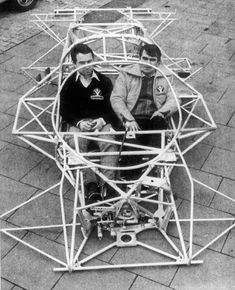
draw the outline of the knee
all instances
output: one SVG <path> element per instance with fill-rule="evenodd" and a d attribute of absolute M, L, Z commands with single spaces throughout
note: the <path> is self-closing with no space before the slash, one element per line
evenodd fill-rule
<path fill-rule="evenodd" d="M 167 121 L 165 121 L 167 120 L 159 116 L 157 116 L 155 117 L 151 120 L 151 129 L 166 129 L 168 125 Z"/>

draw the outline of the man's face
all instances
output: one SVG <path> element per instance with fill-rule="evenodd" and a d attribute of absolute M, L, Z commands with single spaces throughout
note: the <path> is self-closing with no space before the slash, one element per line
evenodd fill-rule
<path fill-rule="evenodd" d="M 144 50 L 140 58 L 140 61 L 146 63 L 146 64 L 150 64 L 156 66 L 158 65 L 158 59 L 155 55 L 154 57 L 148 55 L 145 50 Z M 155 71 L 156 70 L 152 67 L 148 65 L 141 64 L 140 66 L 141 72 L 145 74 L 146 75 L 152 75 Z"/>
<path fill-rule="evenodd" d="M 90 53 L 86 54 L 78 53 L 76 57 L 77 60 L 76 64 L 77 69 L 78 68 L 84 65 L 92 63 L 93 59 L 92 54 Z M 79 73 L 85 77 L 86 78 L 88 78 L 92 76 L 94 66 L 90 65 L 90 66 L 85 67 L 79 70 Z"/>

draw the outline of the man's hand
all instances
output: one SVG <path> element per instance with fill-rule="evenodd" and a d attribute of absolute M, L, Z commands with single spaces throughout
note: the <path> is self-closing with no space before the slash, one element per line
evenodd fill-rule
<path fill-rule="evenodd" d="M 125 128 L 129 131 L 136 131 L 140 129 L 138 123 L 134 120 L 132 121 L 126 121 L 125 124 Z"/>
<path fill-rule="evenodd" d="M 164 114 L 158 111 L 155 111 L 152 115 L 150 119 L 153 119 L 155 117 L 160 117 L 164 119 L 165 118 Z"/>
<path fill-rule="evenodd" d="M 100 131 L 106 123 L 103 118 L 99 118 L 92 121 L 92 127 L 93 125 L 92 129 L 94 130 L 96 130 Z"/>
<path fill-rule="evenodd" d="M 79 127 L 82 132 L 84 132 L 88 131 L 88 132 L 92 130 L 93 130 L 93 126 L 92 121 L 88 120 L 84 120 L 79 123 Z"/>

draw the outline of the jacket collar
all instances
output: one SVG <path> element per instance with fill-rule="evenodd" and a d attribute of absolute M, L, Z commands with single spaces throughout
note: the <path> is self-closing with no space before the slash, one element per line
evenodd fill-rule
<path fill-rule="evenodd" d="M 140 65 L 137 63 L 138 64 L 134 64 L 126 67 L 122 70 L 129 74 L 135 76 L 142 77 L 143 75 L 140 69 Z M 165 65 L 161 64 L 157 67 L 167 76 L 172 75 L 171 71 L 165 66 Z M 162 76 L 160 72 L 158 70 L 155 75 L 156 77 L 160 77 Z"/>

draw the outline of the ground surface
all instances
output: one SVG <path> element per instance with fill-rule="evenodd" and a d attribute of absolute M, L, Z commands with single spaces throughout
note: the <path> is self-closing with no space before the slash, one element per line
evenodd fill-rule
<path fill-rule="evenodd" d="M 194 64 L 203 68 L 194 79 L 194 86 L 203 94 L 218 127 L 217 131 L 191 151 L 186 158 L 194 177 L 234 198 L 235 178 L 235 126 L 234 103 L 235 38 L 235 20 L 233 0 L 186 1 L 180 0 L 168 1 L 164 0 L 134 1 L 90 1 L 86 0 L 76 1 L 44 1 L 39 2 L 33 12 L 46 11 L 67 5 L 84 7 L 105 5 L 120 7 L 124 6 L 139 5 L 161 11 L 176 11 L 178 20 L 164 31 L 157 40 L 170 56 L 188 56 Z M 200 259 L 204 259 L 204 264 L 191 267 L 175 267 L 98 271 L 69 274 L 65 273 L 55 273 L 51 270 L 56 265 L 51 261 L 7 237 L 1 236 L 1 286 L 3 290 L 14 289 L 44 289 L 129 289 L 133 290 L 142 289 L 196 289 L 226 290 L 235 289 L 235 231 L 233 230 L 224 236 L 201 255 Z M 0 165 L 0 214 L 29 198 L 39 191 L 59 181 L 60 173 L 54 163 L 11 135 L 12 128 L 18 99 L 31 87 L 31 83 L 21 72 L 20 67 L 28 65 L 47 48 L 43 41 L 44 37 L 38 28 L 33 27 L 28 21 L 29 12 L 20 14 L 10 12 L 0 6 Z M 2 221 L 2 227 L 30 224 L 34 225 L 50 221 L 60 223 L 59 199 L 57 190 L 52 190 L 47 196 L 13 213 Z M 234 215 L 235 207 L 232 203 L 198 186 L 196 190 L 195 203 L 195 215 L 209 217 Z M 61 232 L 54 231 L 49 233 L 35 232 L 19 234 L 23 239 L 54 253 L 59 257 L 64 256 Z M 134 247 L 127 253 L 119 249 L 110 251 L 98 258 L 97 262 L 108 263 L 124 263 L 130 260 L 141 261 L 150 257 Z M 199 249 L 211 238 L 220 233 L 221 225 L 217 224 L 209 226 L 205 224 L 195 227 L 195 250 Z M 185 178 L 181 175 L 177 175 L 176 192 L 178 196 L 177 205 L 180 216 L 189 210 L 189 200 Z M 68 187 L 65 197 L 66 212 L 70 213 L 73 204 L 71 191 Z M 97 241 L 93 239 L 87 251 L 95 250 Z M 150 232 L 145 238 L 152 242 L 156 241 Z M 177 240 L 174 229 L 169 228 L 173 239 Z M 162 244 L 160 237 L 157 243 Z"/>

